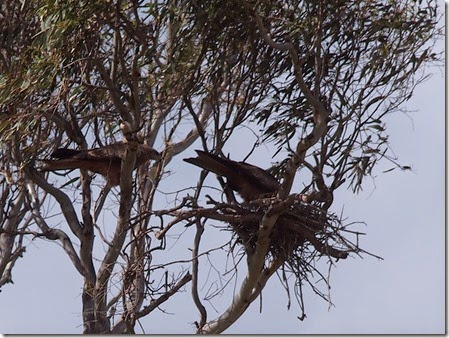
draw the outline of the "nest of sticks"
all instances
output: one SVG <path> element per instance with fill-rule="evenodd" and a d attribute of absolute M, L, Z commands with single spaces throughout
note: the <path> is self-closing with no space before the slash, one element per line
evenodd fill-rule
<path fill-rule="evenodd" d="M 346 259 L 350 253 L 360 254 L 365 253 L 380 258 L 359 248 L 359 237 L 362 233 L 346 229 L 354 223 L 344 224 L 340 218 L 334 214 L 330 213 L 318 202 L 307 203 L 303 202 L 299 195 L 292 195 L 284 201 L 280 201 L 273 197 L 262 198 L 248 203 L 239 203 L 234 199 L 228 197 L 228 203 L 216 201 L 211 196 L 206 195 L 208 207 L 202 207 L 197 204 L 196 198 L 189 196 L 185 197 L 179 205 L 172 209 L 159 211 L 156 215 L 163 220 L 162 215 L 170 215 L 175 218 L 156 233 L 156 238 L 162 238 L 171 227 L 180 222 L 186 222 L 185 227 L 195 224 L 199 227 L 204 225 L 207 220 L 216 220 L 225 224 L 225 230 L 230 231 L 232 235 L 230 246 L 232 251 L 236 250 L 243 251 L 250 258 L 256 251 L 260 232 L 266 234 L 260 228 L 266 225 L 263 218 L 273 221 L 269 214 L 277 216 L 269 236 L 269 245 L 266 259 L 271 261 L 275 260 L 280 263 L 281 269 L 279 276 L 290 298 L 290 277 L 293 273 L 295 286 L 292 290 L 300 304 L 302 314 L 299 319 L 305 318 L 302 285 L 307 282 L 315 293 L 324 299 L 330 301 L 327 295 L 317 287 L 317 282 L 324 282 L 329 291 L 328 279 L 319 270 L 315 263 L 321 257 L 331 260 Z M 314 276 L 318 276 L 319 280 L 313 281 Z"/>
<path fill-rule="evenodd" d="M 328 212 L 319 202 L 306 203 L 293 195 L 283 201 L 277 201 L 275 197 L 262 198 L 248 203 L 239 203 L 231 199 L 226 203 L 213 200 L 210 196 L 206 194 L 208 207 L 199 207 L 195 198 L 189 196 L 184 198 L 180 205 L 173 209 L 162 211 L 158 216 L 169 214 L 175 217 L 170 223 L 165 226 L 155 235 L 161 239 L 172 226 L 181 222 L 187 222 L 185 226 L 205 224 L 207 220 L 216 220 L 225 224 L 225 230 L 232 233 L 230 245 L 232 251 L 237 250 L 250 258 L 256 251 L 261 226 L 264 226 L 264 218 L 274 210 L 274 215 L 279 215 L 270 232 L 268 252 L 266 254 L 266 260 L 281 262 L 281 269 L 279 275 L 290 299 L 290 290 L 294 291 L 301 308 L 302 314 L 299 319 L 305 318 L 302 285 L 307 283 L 316 294 L 330 302 L 329 296 L 320 289 L 323 281 L 325 285 L 325 290 L 329 290 L 328 279 L 323 274 L 316 263 L 321 257 L 330 260 L 346 259 L 351 252 L 359 255 L 367 252 L 358 247 L 359 237 L 362 233 L 348 229 L 353 223 L 343 224 L 341 218 Z M 293 290 L 289 287 L 291 275 L 295 276 Z M 317 275 L 319 280 L 313 280 Z"/>
<path fill-rule="evenodd" d="M 349 230 L 335 214 L 331 214 L 318 203 L 306 203 L 292 196 L 287 201 L 283 201 L 279 215 L 271 231 L 269 248 L 267 255 L 285 262 L 298 273 L 303 269 L 304 265 L 308 266 L 315 258 L 324 256 L 337 259 L 346 259 L 350 253 L 368 253 L 358 247 L 359 237 L 362 233 Z M 186 226 L 190 226 L 203 219 L 216 220 L 226 224 L 226 230 L 231 231 L 233 235 L 233 247 L 243 247 L 245 253 L 249 256 L 255 252 L 261 224 L 264 217 L 275 202 L 274 197 L 261 199 L 247 203 L 237 203 L 233 201 L 226 203 L 215 201 L 207 194 L 207 204 L 213 206 L 205 208 L 198 206 L 192 197 L 186 197 L 176 208 L 161 211 L 155 214 L 160 217 L 169 214 L 176 218 L 156 233 L 156 238 L 162 238 L 172 226 L 182 221 L 187 221 Z M 356 238 L 355 244 L 346 237 Z M 182 210 L 188 205 L 189 210 Z"/>
<path fill-rule="evenodd" d="M 321 256 L 324 255 L 340 259 L 346 258 L 350 252 L 357 252 L 358 248 L 342 236 L 344 227 L 338 217 L 329 213 L 316 204 L 308 204 L 297 199 L 290 202 L 280 214 L 271 232 L 269 254 L 285 261 L 292 261 L 304 258 L 305 248 L 313 248 L 312 252 Z M 233 232 L 236 244 L 241 244 L 248 255 L 255 251 L 261 221 L 271 205 L 273 199 L 261 199 L 247 204 L 241 205 L 220 203 L 208 201 L 216 206 L 202 216 L 226 222 L 229 230 Z"/>

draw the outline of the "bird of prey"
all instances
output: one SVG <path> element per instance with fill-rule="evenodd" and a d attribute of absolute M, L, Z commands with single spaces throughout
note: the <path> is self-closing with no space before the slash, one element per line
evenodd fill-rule
<path fill-rule="evenodd" d="M 126 154 L 128 145 L 124 142 L 119 142 L 97 148 L 83 150 L 79 150 L 64 148 L 60 148 L 56 150 L 51 154 L 52 160 L 42 160 L 42 164 L 41 171 L 50 171 L 76 169 L 86 169 L 92 172 L 99 173 L 105 177 L 109 186 L 116 186 L 120 184 L 121 163 Z M 139 144 L 137 150 L 135 168 L 149 160 L 161 160 L 161 154 L 147 145 Z"/>
<path fill-rule="evenodd" d="M 276 178 L 266 171 L 256 166 L 243 162 L 238 162 L 209 153 L 204 151 L 196 150 L 198 157 L 194 158 L 186 158 L 185 161 L 212 172 L 227 179 L 227 186 L 231 189 L 239 193 L 243 200 L 247 202 L 258 199 L 265 195 L 276 193 L 279 189 L 280 185 Z"/>

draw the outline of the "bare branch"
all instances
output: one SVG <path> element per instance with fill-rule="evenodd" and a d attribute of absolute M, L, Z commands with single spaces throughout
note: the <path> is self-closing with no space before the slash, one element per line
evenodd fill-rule
<path fill-rule="evenodd" d="M 64 250 L 67 254 L 71 260 L 75 268 L 77 269 L 81 276 L 88 277 L 88 272 L 83 265 L 73 246 L 72 242 L 69 237 L 64 231 L 57 229 L 50 228 L 45 220 L 42 216 L 40 212 L 40 205 L 38 197 L 32 182 L 28 181 L 26 184 L 30 198 L 30 202 L 33 218 L 43 233 L 43 236 L 51 240 L 56 240 L 60 241 Z"/>
<path fill-rule="evenodd" d="M 183 278 L 178 281 L 171 289 L 158 298 L 151 301 L 149 305 L 145 306 L 141 311 L 137 312 L 136 317 L 137 319 L 145 316 L 150 313 L 166 301 L 172 296 L 176 294 L 180 289 L 192 279 L 191 273 L 186 273 Z M 121 319 L 114 327 L 111 333 L 116 334 L 122 333 L 126 327 L 126 323 Z"/>
<path fill-rule="evenodd" d="M 119 215 L 116 230 L 110 246 L 104 258 L 101 266 L 99 270 L 96 285 L 96 289 L 105 292 L 107 282 L 115 264 L 120 251 L 123 245 L 129 225 L 131 205 L 132 181 L 132 173 L 135 163 L 137 148 L 137 143 L 129 143 L 126 155 L 122 163 L 120 181 L 120 190 L 121 188 Z"/>
<path fill-rule="evenodd" d="M 22 255 L 26 248 L 20 246 L 15 250 L 13 250 L 15 237 L 14 233 L 18 228 L 21 218 L 21 212 L 24 206 L 25 196 L 25 191 L 20 187 L 19 193 L 11 203 L 11 207 L 4 224 L 2 227 L 0 235 L 0 287 L 3 285 L 12 281 L 11 276 L 11 271 L 17 259 L 22 256 Z"/>
<path fill-rule="evenodd" d="M 200 322 L 196 325 L 200 328 L 206 324 L 207 316 L 207 312 L 205 306 L 201 302 L 198 291 L 199 269 L 199 260 L 198 262 L 199 247 L 201 239 L 202 234 L 204 230 L 204 225 L 197 219 L 196 224 L 197 230 L 195 235 L 194 244 L 192 252 L 192 296 L 195 304 L 200 313 Z"/>
<path fill-rule="evenodd" d="M 233 299 L 231 304 L 225 312 L 215 320 L 208 323 L 203 327 L 198 330 L 203 333 L 214 334 L 221 333 L 231 325 L 243 314 L 254 299 L 253 295 L 263 272 L 263 267 L 268 250 L 270 241 L 270 233 L 278 218 L 280 211 L 275 211 L 279 205 L 275 204 L 270 206 L 260 222 L 258 238 L 254 254 L 248 256 L 248 270 L 247 275 L 241 285 L 239 292 Z"/>
<path fill-rule="evenodd" d="M 79 221 L 73 206 L 72 202 L 67 195 L 47 182 L 34 168 L 28 167 L 24 169 L 28 177 L 42 189 L 46 192 L 53 196 L 58 202 L 61 208 L 61 210 L 70 228 L 74 235 L 80 239 L 82 238 L 82 228 Z"/>

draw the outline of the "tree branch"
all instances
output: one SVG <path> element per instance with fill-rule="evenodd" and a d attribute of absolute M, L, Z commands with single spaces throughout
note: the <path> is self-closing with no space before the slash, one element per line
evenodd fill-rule
<path fill-rule="evenodd" d="M 192 253 L 192 297 L 197 308 L 200 313 L 200 321 L 198 324 L 199 328 L 203 327 L 206 323 L 207 317 L 207 313 L 206 309 L 202 303 L 199 296 L 198 288 L 198 284 L 199 274 L 198 276 L 199 268 L 199 262 L 198 258 L 199 248 L 200 243 L 202 234 L 204 230 L 204 227 L 199 218 L 196 222 L 196 226 L 197 230 L 196 231 Z"/>
<path fill-rule="evenodd" d="M 221 333 L 234 323 L 246 310 L 251 303 L 256 297 L 253 297 L 255 293 L 259 294 L 261 290 L 258 284 L 264 272 L 263 267 L 270 242 L 270 235 L 273 227 L 276 222 L 281 211 L 278 207 L 280 202 L 272 204 L 264 215 L 260 223 L 255 252 L 247 257 L 248 270 L 247 275 L 242 283 L 239 291 L 234 297 L 231 304 L 225 312 L 216 319 L 208 323 L 197 331 L 201 333 L 206 334 L 217 334 Z"/>
<path fill-rule="evenodd" d="M 149 305 L 145 306 L 141 311 L 137 312 L 136 319 L 142 318 L 150 313 L 175 294 L 186 284 L 192 279 L 191 274 L 187 272 L 182 279 L 177 282 L 171 289 L 158 298 L 151 301 Z M 114 334 L 118 334 L 123 333 L 126 328 L 126 324 L 124 320 L 120 320 L 114 327 L 111 333 Z"/>
<path fill-rule="evenodd" d="M 28 177 L 42 189 L 53 196 L 56 200 L 60 206 L 62 212 L 72 232 L 77 238 L 81 239 L 83 235 L 82 232 L 82 228 L 75 211 L 73 207 L 73 204 L 69 197 L 59 189 L 48 183 L 35 169 L 28 166 L 24 169 Z"/>
<path fill-rule="evenodd" d="M 0 234 L 0 287 L 6 283 L 11 282 L 11 270 L 15 262 L 26 249 L 20 246 L 16 251 L 16 255 L 12 253 L 15 235 L 13 233 L 17 229 L 21 219 L 22 218 L 21 213 L 25 199 L 25 190 L 19 185 L 19 192 L 16 198 L 11 203 L 12 207 L 6 217 L 4 225 Z"/>
<path fill-rule="evenodd" d="M 259 29 L 259 33 L 264 41 L 273 48 L 282 51 L 287 51 L 293 64 L 296 82 L 310 105 L 313 109 L 314 113 L 314 121 L 315 125 L 311 133 L 298 142 L 295 152 L 287 164 L 282 185 L 278 195 L 279 199 L 285 199 L 290 192 L 296 172 L 299 167 L 304 161 L 307 150 L 311 148 L 323 136 L 326 131 L 329 114 L 327 110 L 316 95 L 315 96 L 305 82 L 303 76 L 302 67 L 303 63 L 299 58 L 294 46 L 290 41 L 283 43 L 278 43 L 273 41 L 265 27 L 260 16 L 255 9 L 251 11 L 254 16 Z"/>
<path fill-rule="evenodd" d="M 40 212 L 40 205 L 37 194 L 35 190 L 34 185 L 29 181 L 27 181 L 26 184 L 30 198 L 31 211 L 33 218 L 43 233 L 45 237 L 51 240 L 56 240 L 60 241 L 64 250 L 67 254 L 72 262 L 74 266 L 80 274 L 86 278 L 88 278 L 88 272 L 83 265 L 77 254 L 69 237 L 64 231 L 58 229 L 54 229 L 50 228 L 45 220 L 42 216 Z"/>
<path fill-rule="evenodd" d="M 92 255 L 94 243 L 94 229 L 92 216 L 90 212 L 91 210 L 91 186 L 90 188 L 91 179 L 88 174 L 86 170 L 82 170 L 81 183 L 82 181 L 82 197 L 83 201 L 81 211 L 83 222 L 83 235 L 80 241 L 80 256 L 81 262 L 86 272 L 85 276 L 91 286 L 95 285 L 96 278 L 95 269 L 93 263 L 93 259 Z"/>
<path fill-rule="evenodd" d="M 124 243 L 129 225 L 132 202 L 132 172 L 135 166 L 136 154 L 138 145 L 137 141 L 128 142 L 128 146 L 126 154 L 121 166 L 120 187 L 121 192 L 120 197 L 120 204 L 117 225 L 111 245 L 105 255 L 102 263 L 99 269 L 95 286 L 95 293 L 97 298 L 98 306 L 96 310 L 100 320 L 106 324 L 107 319 L 106 316 L 107 285 L 119 255 Z M 109 325 L 106 325 L 101 332 L 109 331 Z"/>

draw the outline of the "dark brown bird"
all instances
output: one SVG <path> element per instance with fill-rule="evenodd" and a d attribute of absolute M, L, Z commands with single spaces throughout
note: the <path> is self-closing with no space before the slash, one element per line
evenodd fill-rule
<path fill-rule="evenodd" d="M 80 169 L 86 169 L 104 176 L 107 181 L 109 186 L 115 186 L 120 184 L 121 163 L 126 154 L 128 144 L 123 142 L 118 142 L 103 147 L 84 150 L 80 150 L 61 148 L 54 151 L 50 156 L 55 160 L 42 160 L 43 164 L 41 170 L 45 171 L 66 170 L 79 168 Z M 147 145 L 139 144 L 136 156 L 135 168 L 149 160 L 160 160 L 161 154 Z"/>
<path fill-rule="evenodd" d="M 260 198 L 264 195 L 276 193 L 279 189 L 280 185 L 276 178 L 266 171 L 256 166 L 243 162 L 238 162 L 209 153 L 204 151 L 196 150 L 198 157 L 194 158 L 186 158 L 185 161 L 212 172 L 220 176 L 226 177 L 228 187 L 239 193 L 242 198 L 247 202 Z"/>

